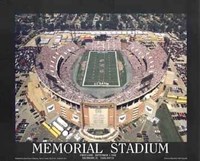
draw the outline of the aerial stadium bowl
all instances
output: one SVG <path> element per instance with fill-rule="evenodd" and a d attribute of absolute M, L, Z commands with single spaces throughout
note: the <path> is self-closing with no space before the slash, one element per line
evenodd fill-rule
<path fill-rule="evenodd" d="M 168 56 L 160 45 L 156 45 L 154 49 L 150 49 L 140 43 L 135 41 L 127 43 L 125 46 L 122 46 L 120 40 L 111 40 L 109 41 L 93 42 L 85 46 L 79 46 L 70 41 L 67 44 L 56 49 L 52 49 L 46 46 L 42 47 L 40 54 L 37 56 L 35 69 L 39 80 L 43 87 L 49 91 L 51 95 L 55 96 L 65 104 L 67 105 L 62 113 L 63 107 L 58 110 L 60 112 L 60 116 L 80 127 L 80 134 L 89 141 L 101 140 L 103 137 L 112 139 L 119 134 L 117 128 L 136 119 L 142 115 L 144 111 L 144 97 L 148 96 L 155 100 L 156 100 L 163 87 L 163 80 L 166 72 L 167 60 Z M 92 135 L 89 131 L 92 129 L 99 131 L 109 131 L 109 133 L 104 135 Z M 68 110 L 68 106 L 70 111 L 66 113 L 64 112 Z M 125 106 L 126 111 L 122 110 Z M 98 46 L 99 44 L 105 47 Z"/>

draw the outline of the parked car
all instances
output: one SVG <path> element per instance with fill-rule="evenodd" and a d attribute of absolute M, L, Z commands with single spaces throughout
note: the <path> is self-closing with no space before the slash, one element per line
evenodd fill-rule
<path fill-rule="evenodd" d="M 141 138 L 142 136 L 142 134 L 141 133 L 137 133 L 137 137 Z"/>

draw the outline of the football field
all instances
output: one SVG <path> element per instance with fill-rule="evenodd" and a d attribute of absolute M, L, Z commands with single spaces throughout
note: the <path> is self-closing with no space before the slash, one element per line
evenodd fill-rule
<path fill-rule="evenodd" d="M 118 66 L 117 61 L 117 55 L 116 51 L 109 51 L 103 52 L 105 51 L 90 51 L 87 58 L 87 62 L 85 71 L 82 83 L 82 86 L 95 87 L 118 87 L 120 86 L 120 82 Z"/>

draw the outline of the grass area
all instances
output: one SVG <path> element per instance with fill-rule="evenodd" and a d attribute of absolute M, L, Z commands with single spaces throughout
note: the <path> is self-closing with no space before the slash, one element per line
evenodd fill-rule
<path fill-rule="evenodd" d="M 80 62 L 79 64 L 77 76 L 77 82 L 80 86 L 93 87 L 118 87 L 123 86 L 126 82 L 127 81 L 125 64 L 124 59 L 120 52 L 118 51 L 114 52 L 116 51 L 101 52 L 87 51 L 82 57 Z"/>
<path fill-rule="evenodd" d="M 108 85 L 119 85 L 119 83 L 120 83 L 118 79 L 119 79 L 116 61 L 116 56 L 115 52 L 108 52 L 104 53 L 98 52 L 90 52 L 88 58 L 88 63 L 86 67 L 85 80 L 82 81 L 84 81 L 84 85 L 98 85 L 103 83 L 104 86 L 104 83 L 108 83 Z"/>
<path fill-rule="evenodd" d="M 160 120 L 158 124 L 158 126 L 161 132 L 161 136 L 163 141 L 166 142 L 182 142 L 181 138 L 178 132 L 172 119 L 169 111 L 166 105 L 164 104 L 162 104 L 160 108 L 160 109 L 157 110 L 156 117 L 158 117 Z"/>
<path fill-rule="evenodd" d="M 123 68 L 122 70 L 119 70 L 120 80 L 121 86 L 125 84 L 127 81 L 127 75 L 125 66 L 125 62 L 123 57 L 121 53 L 118 51 L 117 52 L 117 57 L 119 62 L 120 60 L 121 64 L 122 62 Z"/>
<path fill-rule="evenodd" d="M 85 61 L 85 65 L 86 67 L 86 63 L 88 58 L 89 53 L 87 50 L 86 54 L 85 52 L 81 59 L 78 69 L 77 78 L 76 79 L 78 80 L 76 80 L 79 85 L 82 85 L 83 79 L 85 73 L 85 69 L 83 61 L 84 63 Z"/>

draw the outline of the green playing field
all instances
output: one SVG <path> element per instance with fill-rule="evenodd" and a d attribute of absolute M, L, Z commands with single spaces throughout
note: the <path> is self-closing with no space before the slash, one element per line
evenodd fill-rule
<path fill-rule="evenodd" d="M 88 56 L 87 58 L 87 62 L 85 71 L 82 83 L 82 86 L 89 86 L 93 87 L 97 86 L 102 87 L 119 87 L 120 85 L 120 81 L 117 60 L 117 54 L 115 51 L 97 52 L 90 51 Z"/>

